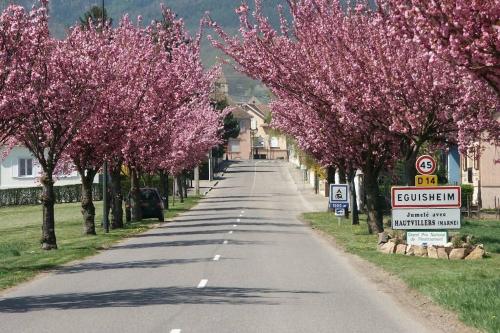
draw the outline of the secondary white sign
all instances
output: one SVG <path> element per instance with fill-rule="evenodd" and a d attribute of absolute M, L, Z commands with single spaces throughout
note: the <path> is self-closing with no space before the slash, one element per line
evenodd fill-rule
<path fill-rule="evenodd" d="M 348 203 L 349 198 L 349 194 L 348 185 L 344 184 L 330 184 L 330 197 L 329 199 L 330 203 Z"/>
<path fill-rule="evenodd" d="M 448 209 L 438 208 L 431 208 L 427 209 L 392 209 L 392 229 L 407 230 L 415 230 L 458 229 L 461 227 L 461 216 L 459 208 L 452 208 Z"/>
<path fill-rule="evenodd" d="M 435 245 L 445 245 L 448 240 L 448 233 L 445 231 L 409 231 L 406 233 L 407 239 L 407 244 L 412 245 L 417 245 L 421 246 L 424 245 L 428 246 Z"/>
<path fill-rule="evenodd" d="M 458 186 L 441 186 L 437 187 L 392 187 L 392 208 L 460 208 L 461 204 L 461 188 Z"/>

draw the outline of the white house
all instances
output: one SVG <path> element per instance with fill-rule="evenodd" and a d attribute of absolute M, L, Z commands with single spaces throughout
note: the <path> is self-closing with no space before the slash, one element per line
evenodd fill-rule
<path fill-rule="evenodd" d="M 16 146 L 9 152 L 7 156 L 3 156 L 1 148 L 0 149 L 0 189 L 19 188 L 36 187 L 41 186 L 38 179 L 42 171 L 40 166 L 27 148 L 20 146 Z M 68 175 L 58 175 L 55 185 L 57 186 L 81 184 L 80 177 L 76 171 Z M 98 178 L 96 177 L 95 183 Z"/>

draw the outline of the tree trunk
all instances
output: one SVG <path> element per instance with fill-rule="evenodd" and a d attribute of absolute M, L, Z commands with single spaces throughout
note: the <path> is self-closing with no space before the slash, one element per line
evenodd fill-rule
<path fill-rule="evenodd" d="M 335 181 L 336 167 L 332 166 L 328 166 L 327 169 L 327 181 L 325 193 L 325 196 L 329 198 L 330 196 L 330 184 L 335 184 Z M 328 207 L 327 211 L 331 211 L 330 205 L 328 205 Z"/>
<path fill-rule="evenodd" d="M 137 171 L 135 168 L 131 168 L 131 217 L 132 221 L 136 222 L 142 220 L 142 212 L 140 202 L 139 176 Z"/>
<path fill-rule="evenodd" d="M 57 245 L 55 231 L 54 206 L 55 201 L 54 184 L 52 173 L 52 171 L 45 173 L 41 178 L 41 182 L 43 189 L 42 195 L 41 199 L 43 207 L 42 237 L 41 241 L 42 245 L 42 249 L 47 250 L 57 249 Z"/>
<path fill-rule="evenodd" d="M 82 174 L 80 174 L 81 178 L 82 186 L 81 211 L 83 216 L 84 224 L 84 235 L 96 235 L 95 220 L 95 207 L 93 203 L 93 194 L 92 190 L 93 182 L 95 176 L 97 172 L 92 169 L 84 169 Z"/>
<path fill-rule="evenodd" d="M 346 184 L 346 172 L 344 167 L 339 167 L 338 171 L 339 175 L 339 184 Z"/>
<path fill-rule="evenodd" d="M 359 223 L 359 213 L 357 203 L 357 199 L 356 188 L 354 180 L 355 180 L 356 170 L 350 170 L 348 174 L 348 180 L 350 196 L 351 206 L 351 219 L 352 225 L 358 225 Z"/>
<path fill-rule="evenodd" d="M 404 164 L 405 172 L 405 182 L 407 186 L 415 186 L 415 176 L 417 175 L 416 166 L 415 166 L 418 154 L 420 149 L 413 147 L 409 147 L 408 149 L 409 151 L 405 158 Z"/>
<path fill-rule="evenodd" d="M 165 209 L 168 209 L 168 175 L 166 172 L 162 171 L 159 172 L 160 180 L 160 194 L 162 198 L 163 204 Z"/>
<path fill-rule="evenodd" d="M 111 212 L 112 210 L 111 219 L 111 228 L 114 229 L 124 228 L 123 215 L 123 198 L 121 182 L 121 164 L 118 164 L 110 169 L 111 181 L 111 197 L 112 195 L 111 204 Z"/>
<path fill-rule="evenodd" d="M 367 167 L 363 170 L 364 176 L 364 184 L 366 196 L 366 203 L 368 219 L 369 233 L 380 233 L 384 231 L 383 224 L 383 208 L 384 204 L 383 199 L 381 195 L 378 183 L 378 172 L 375 172 L 371 167 Z"/>
<path fill-rule="evenodd" d="M 183 191 L 182 178 L 182 174 L 181 174 L 176 177 L 177 185 L 177 190 L 179 195 L 179 199 L 182 204 L 184 202 Z"/>
<path fill-rule="evenodd" d="M 182 177 L 183 183 L 182 181 L 183 187 L 183 194 L 184 198 L 187 198 L 188 191 L 189 185 L 189 178 L 187 172 L 183 172 Z"/>

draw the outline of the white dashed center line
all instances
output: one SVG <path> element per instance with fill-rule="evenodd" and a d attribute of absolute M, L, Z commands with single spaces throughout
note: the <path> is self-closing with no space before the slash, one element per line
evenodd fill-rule
<path fill-rule="evenodd" d="M 207 279 L 202 279 L 198 285 L 197 288 L 203 288 L 207 285 L 208 281 Z"/>
<path fill-rule="evenodd" d="M 213 259 L 213 261 L 219 261 L 219 260 L 221 256 L 219 255 L 215 255 Z"/>
<path fill-rule="evenodd" d="M 173 329 L 169 332 L 172 333 L 181 333 L 181 329 Z"/>
<path fill-rule="evenodd" d="M 237 227 L 236 223 L 235 225 L 234 223 L 233 227 Z"/>
<path fill-rule="evenodd" d="M 242 209 L 241 214 L 244 214 L 244 210 L 243 211 Z"/>
<path fill-rule="evenodd" d="M 230 234 L 231 234 L 234 232 L 232 231 L 227 232 Z"/>
<path fill-rule="evenodd" d="M 228 242 L 227 240 L 226 240 L 225 239 L 223 243 L 224 245 L 229 243 Z"/>
<path fill-rule="evenodd" d="M 240 220 L 239 218 L 235 221 L 240 222 L 241 222 L 241 218 Z"/>

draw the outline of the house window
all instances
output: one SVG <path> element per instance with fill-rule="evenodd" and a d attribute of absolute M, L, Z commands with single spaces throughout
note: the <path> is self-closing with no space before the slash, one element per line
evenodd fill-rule
<path fill-rule="evenodd" d="M 18 176 L 20 177 L 33 176 L 33 159 L 19 159 L 19 165 Z"/>
<path fill-rule="evenodd" d="M 239 141 L 230 141 L 230 152 L 235 153 L 239 153 L 240 151 L 240 145 Z"/>
<path fill-rule="evenodd" d="M 473 183 L 473 170 L 471 167 L 467 169 L 467 182 L 469 183 Z"/>
<path fill-rule="evenodd" d="M 277 137 L 271 137 L 271 139 L 270 144 L 271 148 L 279 148 L 279 142 Z"/>
<path fill-rule="evenodd" d="M 468 167 L 467 163 L 467 159 L 468 159 L 466 155 L 463 155 L 462 158 L 462 169 L 464 172 L 467 171 Z"/>
<path fill-rule="evenodd" d="M 239 120 L 239 123 L 240 133 L 242 133 L 246 131 L 245 120 Z"/>

